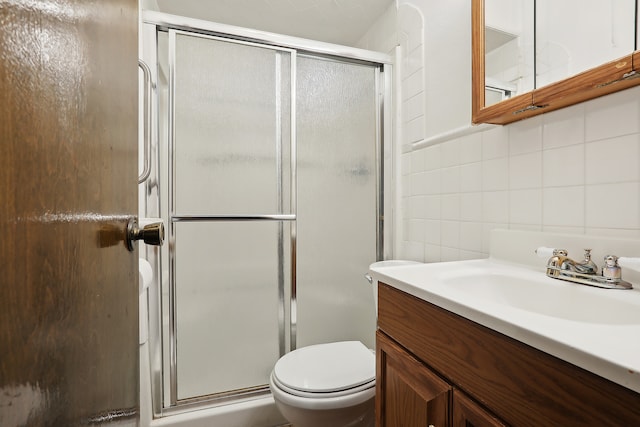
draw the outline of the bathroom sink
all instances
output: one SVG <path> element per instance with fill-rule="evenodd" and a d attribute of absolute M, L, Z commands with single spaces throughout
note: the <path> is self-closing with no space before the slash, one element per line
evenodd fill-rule
<path fill-rule="evenodd" d="M 590 236 L 555 234 L 503 230 L 494 230 L 492 234 L 491 257 L 482 259 L 430 263 L 369 269 L 373 279 L 457 315 L 608 379 L 640 394 L 640 291 L 640 272 L 623 268 L 623 279 L 633 284 L 633 289 L 605 289 L 549 278 L 545 273 L 547 259 L 536 257 L 534 247 L 566 247 L 570 253 L 580 253 L 580 248 L 594 247 Z M 599 252 L 594 259 L 602 259 L 605 254 L 630 254 L 639 256 L 640 240 L 597 237 Z"/>
<path fill-rule="evenodd" d="M 551 279 L 539 273 L 536 278 L 529 270 L 511 271 L 505 268 L 505 271 L 475 271 L 444 274 L 441 277 L 443 284 L 470 295 L 470 296 L 534 313 L 579 322 L 626 325 L 640 324 L 640 306 L 612 297 L 611 292 L 619 293 L 625 291 L 597 289 Z"/>
<path fill-rule="evenodd" d="M 640 393 L 640 288 L 636 280 L 633 290 L 603 289 L 549 278 L 545 274 L 543 266 L 535 268 L 489 259 L 484 259 L 370 269 L 373 279 L 402 291 L 585 369 Z"/>

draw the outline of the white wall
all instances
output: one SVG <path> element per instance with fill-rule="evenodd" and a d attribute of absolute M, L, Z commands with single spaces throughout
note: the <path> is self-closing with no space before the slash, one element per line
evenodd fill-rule
<path fill-rule="evenodd" d="M 413 150 L 422 140 L 470 124 L 471 82 L 470 2 L 466 0 L 398 0 L 398 41 L 405 59 L 398 64 L 400 90 L 397 103 L 402 111 L 398 118 L 400 163 L 398 182 L 399 200 L 398 242 L 394 256 L 428 262 L 487 257 L 489 250 L 489 234 L 493 228 L 504 228 L 640 238 L 640 88 L 631 89 L 506 126 L 491 127 L 481 132 L 442 141 L 437 144 Z M 422 31 L 422 42 L 403 43 L 403 34 L 414 33 Z M 421 23 L 403 19 L 402 8 L 414 10 Z M 415 120 L 423 115 L 423 137 L 416 136 Z"/>
<path fill-rule="evenodd" d="M 451 140 L 441 144 L 403 154 L 401 186 L 403 219 L 400 257 L 424 261 L 442 261 L 486 257 L 489 251 L 489 230 L 497 228 L 547 231 L 640 238 L 640 88 L 634 88 L 538 117 Z"/>
<path fill-rule="evenodd" d="M 397 42 L 397 6 L 394 1 L 387 9 L 377 20 L 373 25 L 361 38 L 356 44 L 358 48 L 381 52 L 393 55 Z"/>
<path fill-rule="evenodd" d="M 469 95 L 471 91 L 471 58 L 470 53 L 471 27 L 471 12 L 468 0 L 397 0 L 396 27 L 388 25 L 389 19 L 395 14 L 389 10 L 359 43 L 359 47 L 390 53 L 390 45 L 400 45 L 401 57 L 395 64 L 396 78 L 402 82 L 395 99 L 400 112 L 400 145 L 406 150 L 406 146 L 468 124 L 471 119 L 471 106 Z"/>

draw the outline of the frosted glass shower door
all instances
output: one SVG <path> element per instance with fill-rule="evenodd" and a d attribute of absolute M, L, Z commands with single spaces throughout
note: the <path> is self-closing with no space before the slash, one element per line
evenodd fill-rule
<path fill-rule="evenodd" d="M 297 61 L 297 189 L 297 346 L 344 340 L 358 340 L 373 348 L 376 323 L 373 297 L 371 287 L 363 277 L 371 263 L 377 259 L 379 217 L 378 212 L 379 199 L 380 103 L 378 93 L 379 69 L 374 65 L 300 56 Z"/>
<path fill-rule="evenodd" d="M 265 389 L 273 364 L 285 351 L 285 290 L 290 287 L 291 228 L 294 217 L 291 206 L 292 143 L 291 138 L 291 52 L 217 38 L 172 31 L 169 35 L 173 115 L 169 186 L 170 241 L 173 246 L 170 261 L 173 306 L 172 339 L 174 347 L 172 371 L 172 394 L 182 401 L 203 396 L 225 396 Z"/>

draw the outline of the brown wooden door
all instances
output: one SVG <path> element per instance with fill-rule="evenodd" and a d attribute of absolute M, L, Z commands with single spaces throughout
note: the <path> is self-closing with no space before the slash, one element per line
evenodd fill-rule
<path fill-rule="evenodd" d="M 0 3 L 0 426 L 68 426 L 101 424 L 138 425 L 138 307 L 137 252 L 128 252 L 123 241 L 125 224 L 137 209 L 137 122 L 138 100 L 137 36 L 138 6 L 135 0 L 8 0 Z"/>
<path fill-rule="evenodd" d="M 380 427 L 424 427 L 429 426 L 446 427 L 450 425 L 450 403 L 452 387 L 441 379 L 420 362 L 381 332 L 377 332 L 376 346 L 377 354 L 376 425 Z"/>
<path fill-rule="evenodd" d="M 503 423 L 491 414 L 482 408 L 458 390 L 453 390 L 453 427 L 506 427 L 506 424 Z"/>

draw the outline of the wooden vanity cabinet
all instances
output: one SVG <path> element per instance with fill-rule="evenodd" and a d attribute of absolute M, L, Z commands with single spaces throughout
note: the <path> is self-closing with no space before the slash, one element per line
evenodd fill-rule
<path fill-rule="evenodd" d="M 482 408 L 463 393 L 455 388 L 453 394 L 452 417 L 453 427 L 506 427 L 506 425 L 491 414 Z"/>
<path fill-rule="evenodd" d="M 377 368 L 376 413 L 377 427 L 449 426 L 458 427 L 496 427 L 500 426 L 529 427 L 552 426 L 559 427 L 612 426 L 621 427 L 640 426 L 640 394 L 520 342 L 413 296 L 381 283 L 378 294 Z"/>
<path fill-rule="evenodd" d="M 377 377 L 376 404 L 377 427 L 384 427 L 506 427 L 499 421 L 445 381 L 383 333 L 377 331 Z"/>
<path fill-rule="evenodd" d="M 420 362 L 383 334 L 377 331 L 376 345 L 377 351 L 377 360 L 381 361 L 377 366 L 377 397 L 380 401 L 378 406 L 385 409 L 377 412 L 379 427 L 404 426 L 448 426 L 451 394 L 452 389 L 450 385 L 428 369 Z"/>

